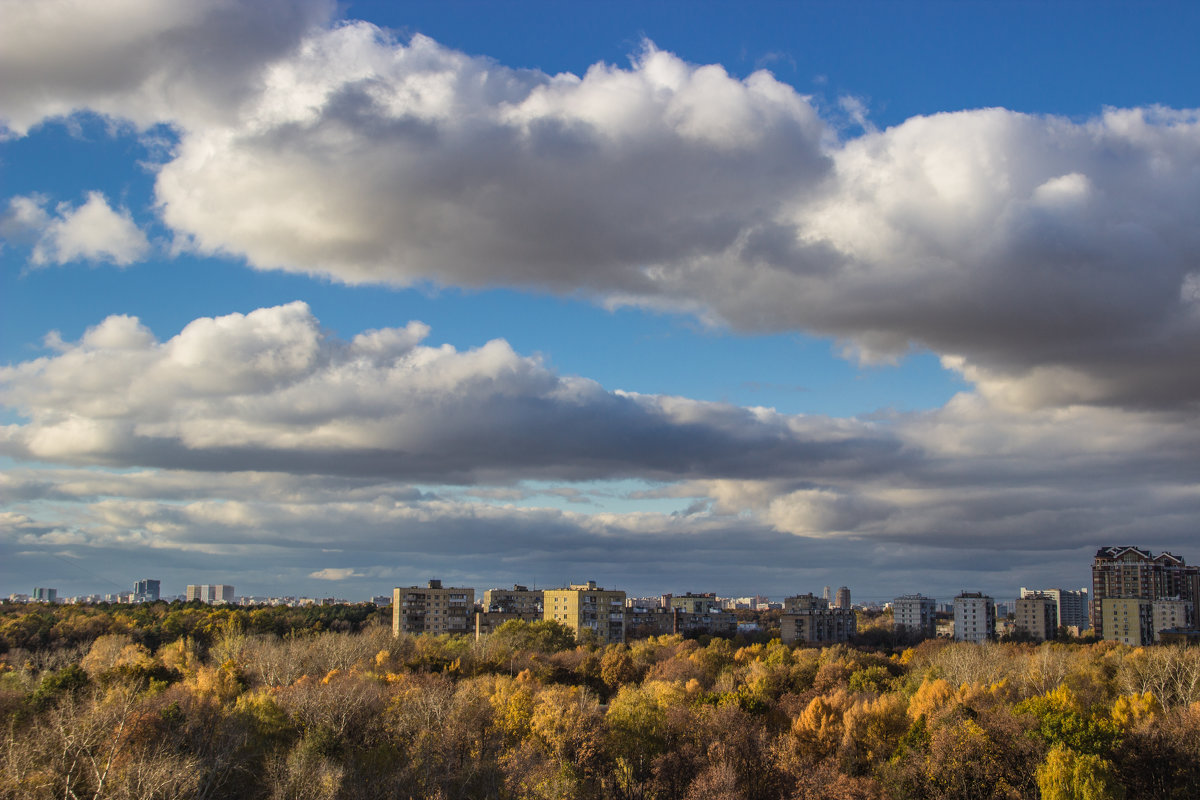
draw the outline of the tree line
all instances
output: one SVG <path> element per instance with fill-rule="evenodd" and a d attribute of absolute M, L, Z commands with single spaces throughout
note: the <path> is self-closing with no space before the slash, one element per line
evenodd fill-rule
<path fill-rule="evenodd" d="M 0 798 L 400 798 L 854 800 L 1013 798 L 1185 798 L 1200 784 L 1200 651 L 1184 648 L 1129 648 L 1112 643 L 971 645 L 932 640 L 907 648 L 791 647 L 778 643 L 666 636 L 609 646 L 577 641 L 570 630 L 552 621 L 507 623 L 489 637 L 393 636 L 378 612 L 356 607 L 293 610 L 313 614 L 310 629 L 289 613 L 169 606 L 160 609 L 51 607 L 2 616 L 5 652 L 0 657 Z"/>

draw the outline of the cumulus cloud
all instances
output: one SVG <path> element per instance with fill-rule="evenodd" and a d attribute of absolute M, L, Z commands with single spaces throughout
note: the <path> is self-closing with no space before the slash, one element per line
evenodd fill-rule
<path fill-rule="evenodd" d="M 13 242 L 31 245 L 30 264 L 40 266 L 78 261 L 106 262 L 121 266 L 127 266 L 145 257 L 151 247 L 144 233 L 134 222 L 128 209 L 113 209 L 101 192 L 88 192 L 86 201 L 77 207 L 62 202 L 55 207 L 53 215 L 45 209 L 45 199 L 38 196 L 20 196 L 10 199 L 8 210 L 0 216 L 0 235 Z"/>
<path fill-rule="evenodd" d="M 581 77 L 517 71 L 456 52 L 420 36 L 400 45 L 367 24 L 351 24 L 310 37 L 293 56 L 271 64 L 253 114 L 187 133 L 156 181 L 163 218 L 192 248 L 245 257 L 255 267 L 311 272 L 351 282 L 519 285 L 565 292 L 586 291 L 609 302 L 681 308 L 751 331 L 800 329 L 837 337 L 864 360 L 895 359 L 914 347 L 938 351 L 998 402 L 1027 407 L 1089 403 L 1147 407 L 1190 404 L 1200 398 L 1200 383 L 1181 368 L 1196 358 L 1200 316 L 1190 298 L 1200 246 L 1200 189 L 1191 177 L 1200 165 L 1200 120 L 1195 113 L 1157 109 L 1110 110 L 1083 122 L 986 108 L 918 118 L 838 142 L 808 100 L 764 71 L 739 80 L 716 66 L 694 66 L 648 45 L 627 69 L 598 64 Z"/>
<path fill-rule="evenodd" d="M 536 358 L 519 355 L 502 339 L 468 351 L 421 344 L 429 331 L 423 324 L 363 333 L 346 342 L 326 334 L 303 302 L 195 321 L 162 343 L 134 317 L 112 316 L 87 331 L 77 343 L 57 342 L 58 353 L 0 369 L 0 400 L 29 419 L 0 429 L 0 451 L 15 457 L 56 461 L 209 470 L 255 470 L 342 475 L 372 475 L 418 481 L 467 482 L 548 478 L 577 480 L 607 477 L 763 476 L 782 469 L 802 474 L 880 468 L 897 455 L 897 444 L 862 421 L 825 426 L 820 420 L 665 396 L 646 396 L 607 390 L 586 378 L 556 375 Z"/>
<path fill-rule="evenodd" d="M 180 3 L 173 0 L 109 0 L 101 4 L 84 0 L 0 0 L 0 75 L 0 128 L 21 135 L 45 119 L 88 109 L 145 125 L 161 122 L 196 122 L 229 114 L 247 94 L 255 90 L 257 76 L 264 64 L 293 48 L 305 31 L 329 19 L 334 4 L 328 0 L 200 0 Z"/>
<path fill-rule="evenodd" d="M 187 3 L 135 0 L 101 5 L 58 1 L 7 5 L 0 70 L 18 77 L 0 88 L 0 105 L 15 132 L 46 116 L 84 107 L 138 122 L 167 121 L 179 139 L 155 178 L 158 209 L 180 248 L 246 259 L 253 267 L 314 273 L 350 283 L 516 286 L 590 295 L 602 302 L 682 309 L 744 330 L 806 330 L 842 340 L 846 352 L 867 360 L 897 359 L 913 348 L 930 348 L 999 406 L 1034 408 L 1090 404 L 1132 408 L 1184 408 L 1200 400 L 1197 291 L 1200 251 L 1200 119 L 1195 111 L 1111 108 L 1083 121 L 985 108 L 916 118 L 876 131 L 860 101 L 843 99 L 841 112 L 855 118 L 854 135 L 824 121 L 811 101 L 764 70 L 740 78 L 715 65 L 694 65 L 647 43 L 626 68 L 598 63 L 581 76 L 515 69 L 444 47 L 420 34 L 404 42 L 365 22 L 332 22 L 325 2 Z"/>

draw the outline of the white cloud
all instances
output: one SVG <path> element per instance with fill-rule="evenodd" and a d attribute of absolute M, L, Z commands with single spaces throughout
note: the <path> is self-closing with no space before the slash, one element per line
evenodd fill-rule
<path fill-rule="evenodd" d="M 18 457 L 68 462 L 218 470 L 286 471 L 448 482 L 513 481 L 530 478 L 585 479 L 606 477 L 759 476 L 780 469 L 835 474 L 868 459 L 894 458 L 895 443 L 874 434 L 866 422 L 826 427 L 818 418 L 788 417 L 768 410 L 607 391 L 591 380 L 556 375 L 535 358 L 520 356 L 502 339 L 468 351 L 421 344 L 429 329 L 422 324 L 361 334 L 347 342 L 328 336 L 303 302 L 241 314 L 196 320 L 162 343 L 134 318 L 117 315 L 88 330 L 77 343 L 56 342 L 56 354 L 0 369 L 0 402 L 21 412 L 29 422 L 0 428 L 0 451 Z"/>
<path fill-rule="evenodd" d="M 446 48 L 419 34 L 404 44 L 367 22 L 332 23 L 326 2 L 188 3 L 135 0 L 102 4 L 9 2 L 0 65 L 9 76 L 0 93 L 12 130 L 22 132 L 45 116 L 84 107 L 136 122 L 167 121 L 180 138 L 155 181 L 160 213 L 181 247 L 244 258 L 253 266 L 325 275 L 351 283 L 517 286 L 592 295 L 600 301 L 682 309 L 749 330 L 804 330 L 838 338 L 865 360 L 891 360 L 925 347 L 951 360 L 994 401 L 1029 407 L 1083 403 L 1130 407 L 1188 407 L 1200 400 L 1200 379 L 1190 367 L 1200 355 L 1200 317 L 1189 299 L 1200 248 L 1200 119 L 1194 111 L 1112 108 L 1082 122 L 991 108 L 915 117 L 887 130 L 873 130 L 862 102 L 844 97 L 841 112 L 859 121 L 863 134 L 840 141 L 807 98 L 764 71 L 739 79 L 716 65 L 697 66 L 647 45 L 628 68 L 597 64 L 581 76 L 517 70 Z M 42 251 L 48 260 L 98 250 L 96 237 Z M 100 253 L 119 263 L 131 253 L 111 244 Z M 28 202 L 10 215 L 33 220 Z"/>
<path fill-rule="evenodd" d="M 0 216 L 0 234 L 11 241 L 32 244 L 30 263 L 39 266 L 77 261 L 107 262 L 120 266 L 127 266 L 145 257 L 151 248 L 146 236 L 133 220 L 128 209 L 114 210 L 100 192 L 92 191 L 82 205 L 74 207 L 67 203 L 58 203 L 53 216 L 44 209 L 45 199 L 37 196 L 20 196 L 10 199 L 8 211 Z"/>
<path fill-rule="evenodd" d="M 357 572 L 352 568 L 327 568 L 318 570 L 309 573 L 308 577 L 328 581 L 342 581 L 354 577 L 363 577 L 363 573 Z"/>

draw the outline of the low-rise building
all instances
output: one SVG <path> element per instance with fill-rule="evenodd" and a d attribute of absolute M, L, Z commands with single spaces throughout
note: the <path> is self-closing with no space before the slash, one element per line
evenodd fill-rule
<path fill-rule="evenodd" d="M 996 639 L 996 625 L 995 606 L 993 598 L 980 592 L 964 592 L 954 598 L 954 637 L 956 641 L 980 643 Z"/>
<path fill-rule="evenodd" d="M 781 641 L 786 644 L 797 643 L 822 645 L 848 641 L 856 635 L 857 620 L 854 611 L 849 609 L 831 608 L 827 600 L 808 593 L 785 599 L 780 620 Z"/>
<path fill-rule="evenodd" d="M 545 590 L 543 596 L 543 618 L 556 620 L 568 626 L 578 635 L 585 630 L 591 630 L 602 643 L 625 642 L 625 591 L 606 590 L 596 585 L 595 581 L 589 581 L 583 584 L 573 584 L 566 588 Z"/>
<path fill-rule="evenodd" d="M 474 589 L 463 587 L 443 587 L 441 580 L 429 580 L 427 587 L 394 588 L 392 604 L 393 616 L 393 634 L 452 633 L 469 634 L 471 619 L 474 609 Z"/>

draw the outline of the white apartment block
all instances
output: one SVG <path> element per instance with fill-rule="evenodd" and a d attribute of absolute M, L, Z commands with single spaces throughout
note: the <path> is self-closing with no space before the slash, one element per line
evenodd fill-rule
<path fill-rule="evenodd" d="M 936 636 L 936 599 L 917 594 L 898 597 L 893 600 L 893 627 L 896 632 L 923 638 L 932 638 Z"/>
<path fill-rule="evenodd" d="M 996 623 L 994 598 L 978 592 L 964 592 L 954 598 L 954 637 L 956 641 L 982 643 L 994 639 Z"/>

